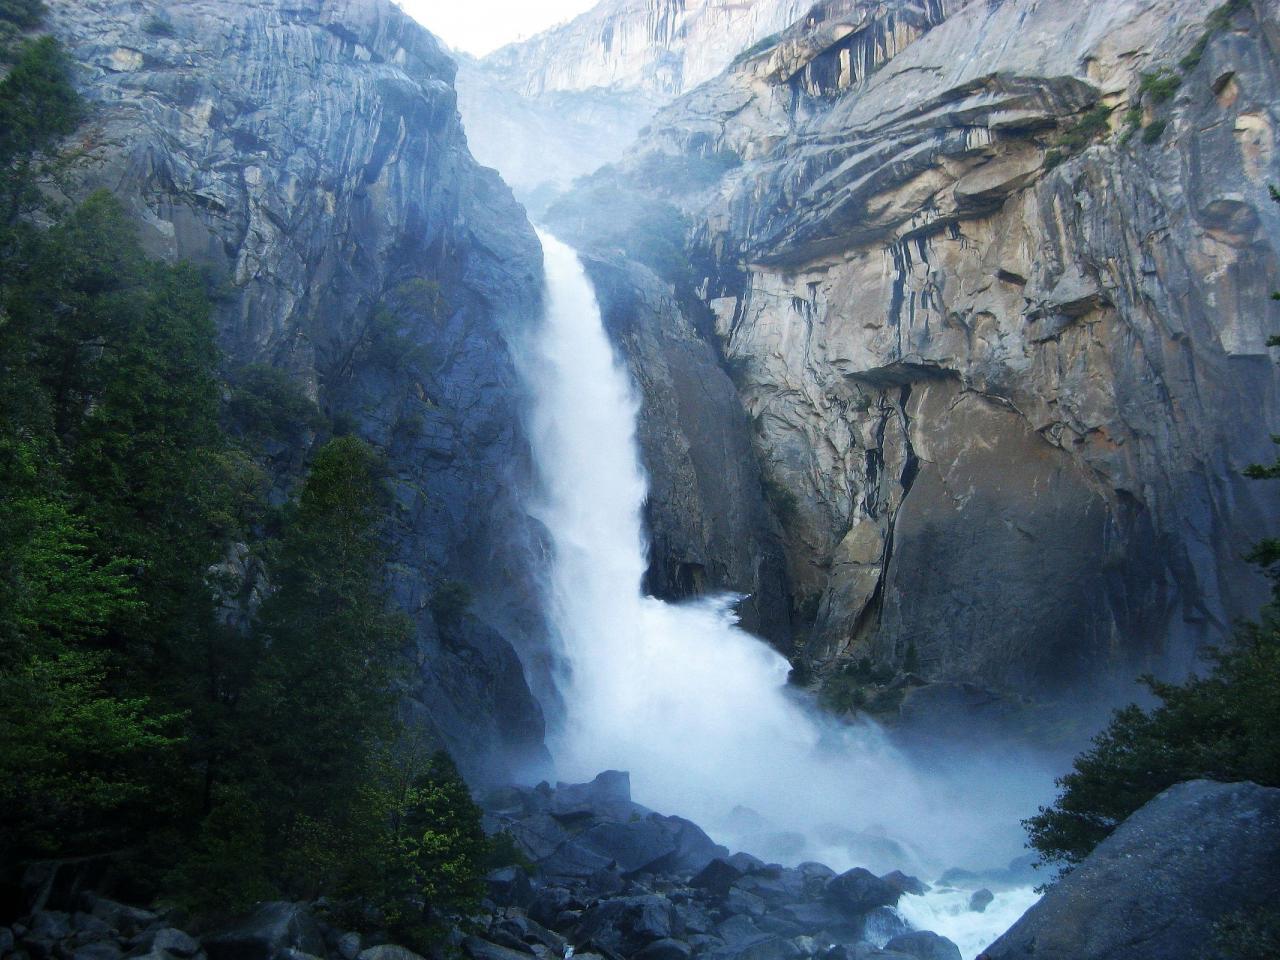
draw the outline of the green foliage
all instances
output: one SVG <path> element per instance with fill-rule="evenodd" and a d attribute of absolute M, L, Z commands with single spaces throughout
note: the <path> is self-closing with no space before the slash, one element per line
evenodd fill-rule
<path fill-rule="evenodd" d="M 260 731 L 252 754 L 257 766 L 247 772 L 262 792 L 262 807 L 269 817 L 278 818 L 271 835 L 296 841 L 315 832 L 305 818 L 322 823 L 336 819 L 357 791 L 363 764 L 373 744 L 390 734 L 394 719 L 391 689 L 408 629 L 403 615 L 389 611 L 382 585 L 384 557 L 379 535 L 384 508 L 380 459 L 365 442 L 350 436 L 328 441 L 317 454 L 281 543 L 277 590 L 261 607 L 259 631 L 264 650 L 255 683 L 245 696 L 250 729 Z"/>
<path fill-rule="evenodd" d="M 38 26 L 47 12 L 42 0 L 0 0 L 0 62 L 12 62 L 21 34 Z"/>
<path fill-rule="evenodd" d="M 1228 0 L 1213 11 L 1207 19 L 1204 31 L 1190 50 L 1179 62 L 1180 67 L 1185 73 L 1193 70 L 1201 61 L 1210 41 L 1218 34 L 1229 29 L 1235 15 L 1249 8 L 1248 0 Z"/>
<path fill-rule="evenodd" d="M 369 851 L 392 852 L 399 878 L 372 904 L 412 925 L 436 911 L 469 907 L 478 895 L 478 872 L 488 850 L 473 803 L 446 759 L 428 763 L 407 780 L 391 778 L 379 758 L 399 734 L 394 705 L 408 623 L 387 601 L 381 531 L 387 507 L 379 456 L 354 435 L 331 440 L 316 452 L 296 501 L 279 511 L 280 540 L 241 544 L 262 532 L 268 476 L 252 455 L 258 443 L 320 427 L 315 405 L 281 372 L 257 365 L 235 371 L 226 411 L 220 411 L 219 359 L 206 278 L 192 267 L 150 261 L 120 203 L 103 191 L 66 210 L 49 205 L 39 184 L 49 154 L 80 114 L 62 50 L 48 38 L 23 43 L 17 63 L 0 88 L 0 329 L 0 823 L 0 870 L 6 883 L 31 857 L 137 849 L 139 877 L 167 876 L 177 897 L 202 914 L 223 912 L 265 897 L 332 895 L 375 901 L 359 882 L 379 870 Z M 253 585 L 221 570 L 234 542 L 236 554 L 266 565 L 270 593 L 251 628 L 220 623 L 216 604 Z M 398 287 L 386 304 L 404 325 L 434 321 L 444 309 L 437 284 L 421 279 Z M 32 4 L 0 0 L 0 22 L 13 26 Z M 249 444 L 233 444 L 220 413 Z"/>
<path fill-rule="evenodd" d="M 49 656 L 28 655 L 0 670 L 0 807 L 4 812 L 5 832 L 0 838 L 0 853 L 6 862 L 25 857 L 91 853 L 113 848 L 142 825 L 155 800 L 156 765 L 169 765 L 176 740 L 166 733 L 177 718 L 157 714 L 145 699 L 119 699 L 107 690 L 104 654 L 66 650 Z"/>
<path fill-rule="evenodd" d="M 837 714 L 855 712 L 883 713 L 897 708 L 901 701 L 902 689 L 888 686 L 895 676 L 895 671 L 885 664 L 874 664 L 867 656 L 855 661 L 848 662 L 824 679 L 819 694 L 819 702 L 826 709 Z"/>
<path fill-rule="evenodd" d="M 0 213 L 0 224 L 12 225 L 17 216 L 36 203 L 34 187 L 30 179 L 33 164 L 39 156 L 47 153 L 58 141 L 76 128 L 83 112 L 82 104 L 71 83 L 69 61 L 59 42 L 50 36 L 22 41 L 11 55 L 14 65 L 0 84 L 0 172 L 0 184 L 3 188 L 5 208 Z"/>
<path fill-rule="evenodd" d="M 1165 68 L 1154 72 L 1142 72 L 1139 87 L 1140 94 L 1147 96 L 1153 104 L 1161 104 L 1171 99 L 1181 84 L 1181 78 L 1175 73 Z"/>
<path fill-rule="evenodd" d="M 493 855 L 493 847 L 481 828 L 481 813 L 448 755 L 440 751 L 427 758 L 417 744 L 401 744 L 400 749 L 381 753 L 365 795 L 372 820 L 383 826 L 363 855 L 363 870 L 358 887 L 371 899 L 386 923 L 424 946 L 440 932 L 431 921 L 445 914 L 475 912 L 484 893 L 483 870 Z"/>
<path fill-rule="evenodd" d="M 1071 126 L 1058 137 L 1058 147 L 1068 153 L 1077 152 L 1085 147 L 1099 136 L 1109 131 L 1109 118 L 1114 108 L 1098 104 L 1088 110 Z"/>
<path fill-rule="evenodd" d="M 428 605 L 433 618 L 440 629 L 447 630 L 457 625 L 470 607 L 472 602 L 472 593 L 467 584 L 460 581 L 446 580 L 439 584 L 433 593 Z"/>
<path fill-rule="evenodd" d="M 1158 118 L 1147 124 L 1143 131 L 1141 139 L 1145 145 L 1152 145 L 1159 141 L 1163 134 L 1167 126 L 1167 120 L 1163 118 Z"/>
<path fill-rule="evenodd" d="M 227 411 L 235 430 L 253 441 L 282 440 L 295 437 L 301 432 L 318 430 L 323 425 L 323 419 L 318 409 L 294 378 L 284 371 L 264 364 L 251 364 L 235 372 L 231 379 L 232 385 Z"/>

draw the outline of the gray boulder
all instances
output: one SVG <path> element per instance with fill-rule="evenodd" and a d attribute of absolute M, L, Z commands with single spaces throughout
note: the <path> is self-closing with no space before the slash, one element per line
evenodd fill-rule
<path fill-rule="evenodd" d="M 970 911 L 981 913 L 985 911 L 994 898 L 993 892 L 986 888 L 982 888 L 974 892 L 971 896 L 969 902 L 969 907 Z"/>
<path fill-rule="evenodd" d="M 162 952 L 181 957 L 191 957 L 200 951 L 201 947 L 199 941 L 183 931 L 168 926 L 145 934 L 143 946 L 153 952 Z"/>
<path fill-rule="evenodd" d="M 608 770 L 600 773 L 590 782 L 576 784 L 558 783 L 551 800 L 551 812 L 559 816 L 577 813 L 598 813 L 601 807 L 620 802 L 627 803 L 631 801 L 629 773 L 624 771 Z"/>
<path fill-rule="evenodd" d="M 211 960 L 271 960 L 286 950 L 291 949 L 319 956 L 327 955 L 320 930 L 305 904 L 279 901 L 262 903 L 252 912 L 234 923 L 226 929 L 206 939 L 205 946 Z M 359 955 L 366 960 L 391 960 L 391 958 L 374 958 L 365 956 L 369 950 Z"/>
<path fill-rule="evenodd" d="M 528 960 L 528 953 L 490 942 L 471 935 L 463 940 L 462 949 L 465 954 L 473 960 Z M 383 958 L 383 960 L 392 960 L 392 958 Z"/>
<path fill-rule="evenodd" d="M 1067 876 L 1058 881 L 1014 926 L 985 951 L 989 960 L 1023 958 L 1034 952 L 1036 960 L 1183 960 L 1210 946 L 1215 922 L 1242 911 L 1247 915 L 1280 902 L 1280 790 L 1246 782 L 1229 784 L 1193 780 L 1168 789 L 1139 809 Z"/>
<path fill-rule="evenodd" d="M 424 960 L 421 956 L 401 946 L 389 944 L 384 944 L 371 947 L 364 950 L 358 955 L 360 960 Z"/>
<path fill-rule="evenodd" d="M 904 954 L 922 960 L 962 960 L 959 948 L 950 940 L 929 931 L 911 931 L 892 938 L 885 946 L 886 951 Z"/>
<path fill-rule="evenodd" d="M 120 946 L 110 941 L 102 941 L 88 944 L 75 949 L 70 956 L 71 960 L 120 960 L 124 953 Z M 9 951 L 0 948 L 0 955 L 7 955 Z"/>
<path fill-rule="evenodd" d="M 670 938 L 664 938 L 651 943 L 632 955 L 632 960 L 690 960 L 692 949 L 689 944 L 682 941 Z"/>
<path fill-rule="evenodd" d="M 865 914 L 878 907 L 895 905 L 902 892 L 864 868 L 856 867 L 833 878 L 827 885 L 824 894 L 827 901 L 848 914 Z"/>

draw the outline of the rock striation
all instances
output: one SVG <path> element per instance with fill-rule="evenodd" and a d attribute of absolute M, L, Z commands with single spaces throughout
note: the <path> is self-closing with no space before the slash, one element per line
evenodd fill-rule
<path fill-rule="evenodd" d="M 453 63 L 433 37 L 387 0 L 268 0 L 250 5 L 228 0 L 197 0 L 177 5 L 127 0 L 52 0 L 48 25 L 69 49 L 92 114 L 76 147 L 83 153 L 73 193 L 107 186 L 132 210 L 152 254 L 202 264 L 220 287 L 217 320 L 230 369 L 261 362 L 289 371 L 334 423 L 365 436 L 386 454 L 396 507 L 390 527 L 393 593 L 417 625 L 408 705 L 474 776 L 542 757 L 542 719 L 514 647 L 531 647 L 541 628 L 531 579 L 536 575 L 537 537 L 524 516 L 522 486 L 529 473 L 508 338 L 539 315 L 541 256 L 536 237 L 505 185 L 470 157 L 457 113 Z M 471 613 L 437 624 L 429 601 L 450 580 L 470 584 Z M 303 436 L 285 458 L 300 459 L 310 438 Z"/>
<path fill-rule="evenodd" d="M 1280 423 L 1276 368 L 1266 342 L 1280 315 L 1268 294 L 1280 286 L 1280 212 L 1266 190 L 1280 175 L 1273 144 L 1280 90 L 1275 44 L 1280 18 L 1274 2 L 1238 6 L 1223 20 L 1192 0 L 1147 2 L 827 0 L 775 39 L 661 111 L 625 160 L 581 189 L 638 192 L 685 215 L 698 295 L 714 314 L 714 339 L 735 379 L 783 534 L 795 607 L 813 615 L 801 658 L 822 671 L 862 657 L 938 679 L 1041 694 L 1125 682 L 1142 668 L 1175 674 L 1265 598 L 1265 585 L 1241 556 L 1275 513 L 1275 490 L 1240 477 L 1246 464 L 1272 458 L 1269 437 Z"/>

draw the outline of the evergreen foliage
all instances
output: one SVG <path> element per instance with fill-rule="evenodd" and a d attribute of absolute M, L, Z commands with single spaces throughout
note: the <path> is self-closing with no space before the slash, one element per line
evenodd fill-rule
<path fill-rule="evenodd" d="M 433 915 L 473 905 L 488 844 L 465 786 L 447 759 L 409 749 L 394 706 L 408 623 L 386 596 L 382 527 L 387 505 L 378 453 L 354 435 L 332 439 L 314 449 L 297 496 L 277 511 L 264 502 L 268 471 L 255 459 L 269 441 L 305 442 L 325 427 L 316 406 L 286 375 L 267 367 L 244 367 L 233 376 L 225 405 L 208 286 L 199 270 L 148 259 L 119 201 L 102 191 L 65 210 L 46 201 L 38 181 L 83 112 L 69 80 L 70 64 L 55 39 L 22 40 L 14 67 L 0 85 L 0 344 L 0 876 L 7 884 L 34 858 L 133 850 L 140 876 L 168 876 L 167 892 L 202 914 L 226 911 L 271 896 L 346 898 L 354 921 L 373 914 L 429 939 Z M 221 622 L 217 607 L 243 585 L 214 572 L 235 545 L 266 570 L 265 598 L 251 627 Z M 26 31 L 38 23 L 40 3 L 0 0 L 0 24 Z M 399 299 L 434 317 L 443 309 L 437 286 L 424 280 L 402 291 Z"/>

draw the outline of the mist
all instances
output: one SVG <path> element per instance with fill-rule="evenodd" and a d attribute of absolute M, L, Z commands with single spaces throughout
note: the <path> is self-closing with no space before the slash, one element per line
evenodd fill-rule
<path fill-rule="evenodd" d="M 816 859 L 840 871 L 857 864 L 881 873 L 898 868 L 933 880 L 950 867 L 976 872 L 1002 869 L 1025 850 L 1019 821 L 1052 795 L 1052 768 L 1029 753 L 1004 753 L 968 746 L 902 748 L 870 721 L 851 725 L 823 716 L 786 683 L 789 665 L 780 653 L 738 627 L 731 595 L 674 605 L 642 594 L 646 549 L 641 512 L 648 489 L 635 438 L 639 400 L 603 329 L 593 289 L 573 249 L 541 232 L 546 264 L 546 320 L 525 346 L 522 367 L 532 397 L 531 436 L 541 489 L 532 510 L 548 529 L 554 551 L 547 601 L 560 667 L 556 678 L 565 713 L 548 737 L 558 776 L 564 781 L 586 781 L 605 768 L 629 770 L 635 799 L 655 810 L 691 818 L 729 848 L 790 864 Z"/>

